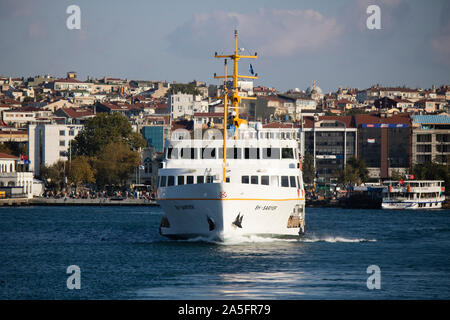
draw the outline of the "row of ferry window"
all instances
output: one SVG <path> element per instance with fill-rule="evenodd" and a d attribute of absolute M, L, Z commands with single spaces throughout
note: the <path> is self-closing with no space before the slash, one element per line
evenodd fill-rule
<path fill-rule="evenodd" d="M 292 159 L 296 158 L 293 148 L 249 148 L 251 147 L 241 148 L 233 147 L 227 149 L 226 155 L 228 159 L 281 159 Z M 223 148 L 192 148 L 188 147 L 184 148 L 175 148 L 169 147 L 167 150 L 167 159 L 217 159 L 216 155 L 218 154 L 218 159 L 223 159 Z"/>
<path fill-rule="evenodd" d="M 256 184 L 266 185 L 286 187 L 296 188 L 301 186 L 298 176 L 261 176 L 254 175 L 250 176 L 241 176 L 241 184 Z M 158 176 L 158 183 L 159 187 L 165 187 L 179 185 L 189 184 L 193 184 L 214 183 L 214 176 L 195 176 L 189 175 L 187 176 Z M 227 178 L 227 182 L 230 182 L 230 178 Z"/>

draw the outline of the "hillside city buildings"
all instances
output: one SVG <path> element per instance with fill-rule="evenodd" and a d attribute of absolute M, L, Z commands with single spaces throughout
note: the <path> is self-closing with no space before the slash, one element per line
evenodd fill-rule
<path fill-rule="evenodd" d="M 127 117 L 134 130 L 141 133 L 148 142 L 148 147 L 141 151 L 141 163 L 129 180 L 130 183 L 154 186 L 157 175 L 158 165 L 163 153 L 166 139 L 178 129 L 203 132 L 211 128 L 223 129 L 224 102 L 217 98 L 221 86 L 195 81 L 185 85 L 160 81 L 134 80 L 105 77 L 100 79 L 88 77 L 85 81 L 77 78 L 76 72 L 71 71 L 63 78 L 43 75 L 27 78 L 0 77 L 0 142 L 14 142 L 25 144 L 27 152 L 23 157 L 0 153 L 0 187 L 22 187 L 24 194 L 31 198 L 42 165 L 50 166 L 60 160 L 71 161 L 71 142 L 82 129 L 84 122 L 100 113 L 120 113 Z M 450 159 L 450 85 L 433 86 L 427 89 L 400 87 L 384 87 L 378 84 L 366 89 L 338 87 L 335 92 L 324 93 L 315 80 L 306 90 L 294 89 L 283 93 L 271 87 L 257 86 L 251 81 L 240 81 L 239 86 L 242 95 L 255 97 L 256 100 L 243 100 L 240 113 L 251 125 L 260 122 L 272 137 L 291 137 L 298 140 L 302 158 L 308 153 L 313 156 L 318 182 L 330 183 L 338 171 L 344 169 L 349 158 L 354 156 L 365 161 L 369 171 L 369 177 L 374 180 L 390 178 L 393 173 L 407 174 L 413 165 L 434 161 L 448 166 Z"/>

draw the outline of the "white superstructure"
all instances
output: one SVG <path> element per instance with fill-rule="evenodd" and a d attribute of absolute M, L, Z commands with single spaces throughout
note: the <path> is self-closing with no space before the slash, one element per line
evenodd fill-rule
<path fill-rule="evenodd" d="M 385 209 L 437 209 L 442 208 L 442 205 L 445 200 L 444 187 L 444 181 L 426 180 L 411 180 L 409 181 L 402 181 L 402 184 L 398 181 L 387 181 L 383 182 L 384 187 L 383 191 L 382 208 Z"/>
<path fill-rule="evenodd" d="M 297 235 L 305 231 L 305 205 L 302 173 L 299 167 L 299 153 L 296 140 L 277 140 L 265 138 L 264 130 L 240 129 L 240 136 L 248 136 L 243 139 L 227 139 L 226 179 L 223 179 L 223 140 L 181 140 L 169 141 L 166 150 L 166 158 L 163 162 L 163 168 L 159 169 L 158 193 L 157 198 L 165 213 L 160 230 L 162 235 L 175 238 L 205 237 L 222 239 L 236 235 Z"/>

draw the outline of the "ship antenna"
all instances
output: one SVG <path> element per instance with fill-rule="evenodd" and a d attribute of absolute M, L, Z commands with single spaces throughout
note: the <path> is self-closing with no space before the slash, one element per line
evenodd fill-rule
<path fill-rule="evenodd" d="M 224 77 L 223 81 L 224 99 L 224 115 L 223 136 L 223 182 L 226 183 L 226 157 L 227 151 L 226 147 L 227 137 L 227 120 L 228 114 L 227 105 L 228 103 L 227 98 L 228 94 L 227 83 L 227 59 L 225 59 L 224 62 Z"/>
<path fill-rule="evenodd" d="M 230 55 L 221 55 L 215 54 L 215 58 L 229 58 L 233 60 L 233 75 L 220 76 L 214 75 L 216 79 L 222 78 L 226 80 L 228 78 L 232 78 L 233 82 L 232 93 L 232 110 L 234 111 L 233 124 L 237 129 L 242 124 L 247 124 L 247 121 L 239 118 L 239 104 L 241 99 L 256 100 L 256 97 L 243 97 L 239 96 L 238 80 L 239 78 L 248 79 L 258 79 L 257 75 L 253 76 L 244 76 L 238 74 L 238 61 L 243 58 L 257 59 L 257 52 L 252 56 L 238 54 L 238 48 L 237 37 L 238 33 L 236 29 L 234 33 L 235 43 L 234 54 Z M 235 130 L 235 138 L 237 138 L 237 134 L 238 130 Z M 225 97 L 217 97 L 222 99 Z"/>

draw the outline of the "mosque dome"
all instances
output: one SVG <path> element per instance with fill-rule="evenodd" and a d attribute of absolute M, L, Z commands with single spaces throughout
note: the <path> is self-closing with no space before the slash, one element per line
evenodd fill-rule
<path fill-rule="evenodd" d="M 308 95 L 317 94 L 321 94 L 323 93 L 321 88 L 315 85 L 315 81 L 313 81 L 313 85 L 307 88 L 306 90 L 306 94 Z"/>

